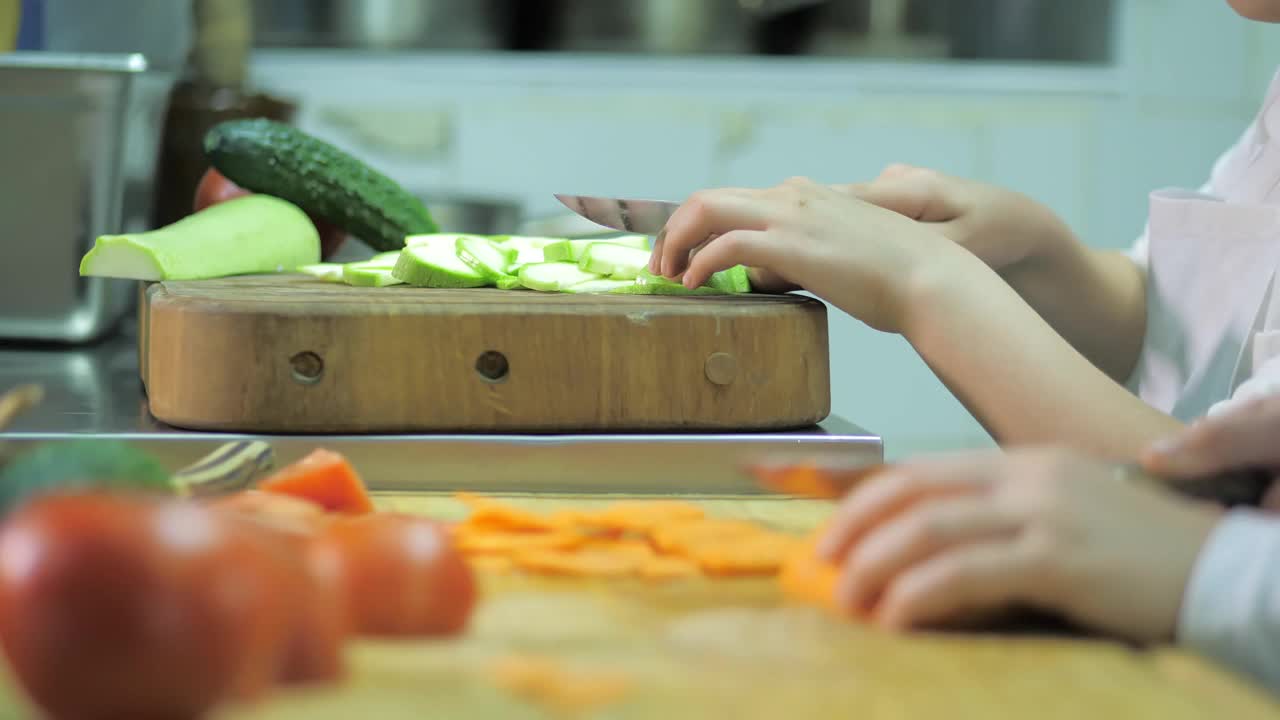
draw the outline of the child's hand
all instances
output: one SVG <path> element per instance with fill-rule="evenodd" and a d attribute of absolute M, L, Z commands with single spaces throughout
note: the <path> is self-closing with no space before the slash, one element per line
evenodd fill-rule
<path fill-rule="evenodd" d="M 1142 461 L 1148 471 L 1161 476 L 1190 477 L 1251 466 L 1280 468 L 1280 395 L 1270 395 L 1253 399 L 1218 415 L 1201 419 L 1177 435 L 1155 444 L 1143 454 Z M 1263 504 L 1267 509 L 1280 510 L 1280 485 L 1274 482 Z"/>
<path fill-rule="evenodd" d="M 893 210 L 913 219 L 930 224 L 939 232 L 969 250 L 998 272 L 1010 267 L 1025 259 L 1055 250 L 1076 241 L 1073 233 L 1050 209 L 1020 193 L 972 180 L 951 176 L 929 169 L 896 164 L 888 167 L 872 182 L 841 186 L 843 190 L 874 204 Z"/>
<path fill-rule="evenodd" d="M 851 492 L 838 511 L 819 549 L 826 558 L 844 564 L 837 600 L 848 609 L 872 610 L 878 621 L 894 627 L 946 624 L 1018 604 L 1058 611 L 1081 624 L 1145 642 L 1172 638 L 1184 589 L 1199 551 L 1219 516 L 1219 511 L 1175 497 L 1156 487 L 1128 483 L 1115 476 L 1112 465 L 1057 451 L 1023 451 L 1010 454 L 979 454 L 900 465 Z"/>
<path fill-rule="evenodd" d="M 941 235 L 900 214 L 857 199 L 851 195 L 804 179 L 793 179 L 770 189 L 722 189 L 697 192 L 675 212 L 655 242 L 649 270 L 670 278 L 683 274 L 684 285 L 691 288 L 703 284 L 712 273 L 741 264 L 757 269 L 756 278 L 769 284 L 799 286 L 825 299 L 877 329 L 898 333 L 906 307 L 908 291 L 918 271 L 930 263 L 943 262 L 957 254 L 956 246 Z"/>

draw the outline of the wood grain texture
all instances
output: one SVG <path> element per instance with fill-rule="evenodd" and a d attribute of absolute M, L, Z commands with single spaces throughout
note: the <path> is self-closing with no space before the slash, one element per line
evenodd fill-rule
<path fill-rule="evenodd" d="M 1142 652 L 1110 641 L 1063 636 L 987 633 L 893 634 L 833 618 L 815 609 L 785 604 L 772 580 L 694 580 L 661 585 L 629 580 L 555 580 L 509 575 L 483 575 L 483 599 L 465 637 L 451 642 L 356 643 L 349 654 L 351 676 L 342 686 L 284 694 L 251 708 L 228 708 L 224 718 L 250 720 L 321 718 L 542 718 L 558 716 L 496 684 L 493 664 L 512 657 L 550 662 L 569 671 L 625 678 L 630 688 L 622 697 L 577 717 L 606 718 L 742 718 L 922 720 L 1060 718 L 1272 718 L 1280 708 L 1264 693 L 1181 650 L 1166 647 Z M 797 533 L 810 529 L 832 510 L 830 502 L 776 498 L 708 499 L 685 495 L 715 516 L 751 519 Z M 448 496 L 378 496 L 381 508 L 445 518 L 462 518 L 464 507 Z M 538 510 L 596 506 L 623 498 L 592 494 L 588 496 L 513 496 L 502 500 Z"/>
<path fill-rule="evenodd" d="M 798 295 L 667 297 L 550 294 L 486 289 L 354 288 L 296 275 L 162 283 L 146 293 L 145 371 L 151 411 L 158 419 L 178 427 L 251 432 L 362 432 L 505 431 L 539 432 L 590 431 L 770 430 L 809 427 L 830 414 L 830 385 L 826 312 L 823 303 Z"/>

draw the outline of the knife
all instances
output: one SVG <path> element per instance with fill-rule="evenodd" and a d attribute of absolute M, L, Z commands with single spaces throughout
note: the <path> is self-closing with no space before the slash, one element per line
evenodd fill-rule
<path fill-rule="evenodd" d="M 557 200 L 574 212 L 591 221 L 608 228 L 626 232 L 653 236 L 659 234 L 680 204 L 673 202 L 655 200 L 612 198 L 562 194 L 555 194 Z"/>
<path fill-rule="evenodd" d="M 747 465 L 744 469 L 755 477 L 761 486 L 775 492 L 819 499 L 837 499 L 868 478 L 889 468 L 885 463 L 855 463 L 841 460 L 827 461 L 806 460 L 802 461 L 764 461 Z M 1149 483 L 1167 488 L 1183 496 L 1217 503 L 1229 507 L 1242 506 L 1259 507 L 1275 477 L 1271 470 L 1263 468 L 1245 468 L 1191 478 L 1161 478 L 1149 474 L 1137 463 L 1116 465 L 1116 477 L 1122 481 Z"/>

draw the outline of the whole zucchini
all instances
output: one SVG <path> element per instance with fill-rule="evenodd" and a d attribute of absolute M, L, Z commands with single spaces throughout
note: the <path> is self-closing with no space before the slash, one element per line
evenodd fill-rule
<path fill-rule="evenodd" d="M 380 252 L 402 249 L 407 235 L 434 233 L 439 229 L 424 204 L 394 181 L 348 153 L 295 127 L 262 118 L 228 120 L 211 128 L 204 138 L 204 152 L 211 164 L 232 182 L 249 191 L 279 197 L 296 205 L 308 213 L 333 223 Z"/>

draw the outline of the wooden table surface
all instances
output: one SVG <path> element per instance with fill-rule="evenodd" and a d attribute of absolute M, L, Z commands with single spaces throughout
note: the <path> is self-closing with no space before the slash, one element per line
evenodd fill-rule
<path fill-rule="evenodd" d="M 355 642 L 349 649 L 349 678 L 341 686 L 278 694 L 257 707 L 227 708 L 217 716 L 229 720 L 484 718 L 596 717 L 603 718 L 858 718 L 862 720 L 908 718 L 1224 718 L 1280 717 L 1280 707 L 1265 693 L 1174 647 L 1138 651 L 1113 642 L 1064 636 L 1013 634 L 891 634 L 831 617 L 818 610 L 784 603 L 772 580 L 700 580 L 662 585 L 635 581 L 556 580 L 515 575 L 482 576 L 482 598 L 467 634 L 460 640 L 429 642 Z M 778 498 L 690 498 L 714 515 L 753 519 L 798 533 L 812 527 L 831 509 L 830 503 Z M 577 713 L 520 694 L 501 668 L 554 666 L 577 691 Z M 457 519 L 465 514 L 462 505 L 446 496 L 384 495 L 377 498 L 381 507 Z M 504 497 L 512 503 L 540 509 L 595 506 L 623 496 Z"/>

